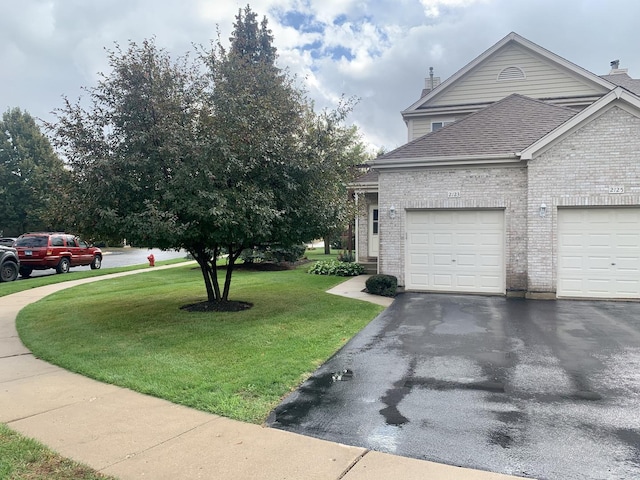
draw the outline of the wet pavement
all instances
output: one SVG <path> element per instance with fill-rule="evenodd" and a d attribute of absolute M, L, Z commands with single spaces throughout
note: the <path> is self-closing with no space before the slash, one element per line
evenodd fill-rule
<path fill-rule="evenodd" d="M 277 407 L 268 420 L 269 426 L 354 446 L 453 465 L 540 479 L 640 479 L 640 302 L 538 301 L 492 297 L 405 293 L 399 296 L 396 301 Z"/>

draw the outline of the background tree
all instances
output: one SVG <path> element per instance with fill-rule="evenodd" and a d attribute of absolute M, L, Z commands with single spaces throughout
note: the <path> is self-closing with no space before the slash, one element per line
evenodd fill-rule
<path fill-rule="evenodd" d="M 203 274 L 209 307 L 228 308 L 229 293 L 234 264 L 243 249 L 259 245 L 300 243 L 318 237 L 336 210 L 330 203 L 334 180 L 345 184 L 343 156 L 333 156 L 341 146 L 348 150 L 345 141 L 357 138 L 353 132 L 338 125 L 347 110 L 317 116 L 294 80 L 275 65 L 277 56 L 266 20 L 260 22 L 248 6 L 237 14 L 228 50 L 218 41 L 210 50 L 201 52 L 200 64 L 184 58 L 174 62 L 150 40 L 108 53 L 112 72 L 104 76 L 95 88 L 88 89 L 90 108 L 68 102 L 58 113 L 59 122 L 51 127 L 59 147 L 68 158 L 78 187 L 75 193 L 87 208 L 76 220 L 96 235 L 120 235 L 138 244 L 162 248 L 186 248 L 198 263 Z M 224 251 L 228 256 L 224 284 L 218 281 L 216 261 Z"/>
<path fill-rule="evenodd" d="M 65 228 L 60 206 L 65 203 L 65 188 L 68 184 L 69 176 L 62 161 L 56 155 L 48 139 L 42 132 L 31 115 L 17 108 L 5 111 L 0 122 L 0 230 L 4 236 L 16 236 L 31 230 L 53 230 Z"/>

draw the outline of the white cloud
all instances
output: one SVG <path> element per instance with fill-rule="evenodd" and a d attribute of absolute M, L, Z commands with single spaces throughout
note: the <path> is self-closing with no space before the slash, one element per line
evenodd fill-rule
<path fill-rule="evenodd" d="M 534 42 L 597 74 L 607 73 L 609 62 L 617 57 L 633 77 L 640 77 L 640 58 L 636 52 L 640 37 L 636 19 L 640 17 L 640 1 L 618 0 L 614 9 L 607 3 L 582 0 L 519 2 L 507 0 L 253 0 L 250 7 L 261 17 L 267 15 L 279 54 L 279 65 L 287 68 L 304 82 L 319 108 L 335 106 L 342 94 L 362 98 L 349 120 L 358 124 L 369 142 L 392 149 L 406 141 L 406 128 L 399 113 L 418 99 L 430 66 L 443 81 L 511 31 L 515 31 Z M 80 93 L 80 87 L 95 85 L 96 73 L 109 67 L 104 48 L 155 36 L 158 45 L 178 56 L 190 51 L 192 43 L 208 45 L 219 27 L 221 42 L 227 44 L 237 12 L 247 4 L 247 0 L 184 0 L 180 2 L 158 2 L 154 0 L 22 0 L 4 2 L 0 25 L 0 110 L 18 106 L 41 118 L 52 119 L 48 112 L 61 105 L 60 96 L 64 94 L 74 100 Z M 285 14 L 293 11 L 301 12 L 300 19 L 311 20 L 312 24 L 300 28 L 285 21 Z"/>
<path fill-rule="evenodd" d="M 474 4 L 479 3 L 486 3 L 487 0 L 420 0 L 420 3 L 423 5 L 425 13 L 428 17 L 439 17 L 441 13 L 441 7 L 450 8 L 461 8 L 468 7 Z"/>

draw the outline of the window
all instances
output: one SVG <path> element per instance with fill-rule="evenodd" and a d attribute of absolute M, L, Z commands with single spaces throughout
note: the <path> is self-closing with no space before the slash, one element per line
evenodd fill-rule
<path fill-rule="evenodd" d="M 51 239 L 51 246 L 58 247 L 63 247 L 64 245 L 63 237 L 61 236 L 52 236 Z"/>
<path fill-rule="evenodd" d="M 373 235 L 377 235 L 378 234 L 379 222 L 378 217 L 379 213 L 379 209 L 373 209 L 372 230 Z"/>
<path fill-rule="evenodd" d="M 446 121 L 432 122 L 431 125 L 431 131 L 434 132 L 442 128 L 452 124 L 455 121 L 451 120 L 450 121 Z"/>

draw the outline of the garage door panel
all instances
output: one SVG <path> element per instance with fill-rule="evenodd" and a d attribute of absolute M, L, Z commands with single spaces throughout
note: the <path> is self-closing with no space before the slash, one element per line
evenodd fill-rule
<path fill-rule="evenodd" d="M 411 237 L 412 244 L 417 246 L 420 245 L 428 245 L 429 243 L 429 236 L 428 234 L 418 233 L 413 233 L 412 232 Z"/>
<path fill-rule="evenodd" d="M 463 267 L 476 268 L 479 260 L 477 255 L 471 254 L 458 254 L 456 257 L 456 267 Z"/>
<path fill-rule="evenodd" d="M 640 257 L 625 257 L 617 256 L 617 271 L 621 273 L 640 274 Z"/>
<path fill-rule="evenodd" d="M 625 233 L 621 233 L 616 236 L 616 243 L 618 248 L 623 248 L 634 249 L 638 247 L 638 240 L 637 235 L 629 234 Z M 632 228 L 632 226 L 629 227 Z"/>
<path fill-rule="evenodd" d="M 436 274 L 432 274 L 433 282 L 434 287 L 444 289 L 453 289 L 453 275 Z"/>
<path fill-rule="evenodd" d="M 429 262 L 428 263 L 429 256 L 424 254 L 412 254 L 411 257 L 411 262 L 414 264 L 419 265 L 428 266 Z"/>
<path fill-rule="evenodd" d="M 406 279 L 405 284 L 408 289 L 435 291 L 494 293 L 504 293 L 504 212 L 496 210 L 457 211 L 441 210 L 411 211 L 407 213 Z M 413 260 L 418 252 L 429 257 L 429 261 L 420 263 Z M 424 241 L 414 233 L 417 229 L 429 239 Z"/>
<path fill-rule="evenodd" d="M 590 255 L 586 260 L 583 267 L 585 269 L 588 271 L 603 271 L 601 270 L 609 271 L 611 268 L 611 258 L 607 256 L 608 257 L 601 257 Z"/>
<path fill-rule="evenodd" d="M 447 246 L 451 244 L 453 241 L 453 235 L 451 234 L 439 233 L 434 233 L 433 236 L 433 244 L 434 246 L 443 245 Z"/>
<path fill-rule="evenodd" d="M 457 287 L 475 288 L 477 287 L 476 276 L 457 275 Z"/>
<path fill-rule="evenodd" d="M 612 243 L 612 235 L 608 234 L 590 234 L 587 239 L 588 245 L 593 249 L 605 249 L 608 251 Z"/>
<path fill-rule="evenodd" d="M 502 267 L 502 257 L 497 255 L 485 255 L 480 256 L 479 264 L 481 267 L 500 268 Z"/>
<path fill-rule="evenodd" d="M 504 238 L 502 233 L 496 233 L 483 233 L 479 235 L 479 245 L 492 248 L 493 247 L 502 249 L 503 239 Z"/>
<path fill-rule="evenodd" d="M 433 261 L 433 263 L 432 261 L 434 267 L 451 267 L 452 261 L 452 256 L 449 254 L 434 254 L 432 255 Z"/>
<path fill-rule="evenodd" d="M 411 283 L 417 285 L 425 285 L 429 284 L 428 276 L 427 275 L 413 274 L 410 279 Z"/>
<path fill-rule="evenodd" d="M 455 244 L 459 246 L 472 247 L 477 244 L 477 237 L 476 233 L 472 232 L 470 233 L 458 233 L 455 237 Z"/>
<path fill-rule="evenodd" d="M 559 296 L 606 298 L 640 298 L 640 207 L 616 208 L 608 208 L 558 209 L 558 258 L 557 291 Z"/>

